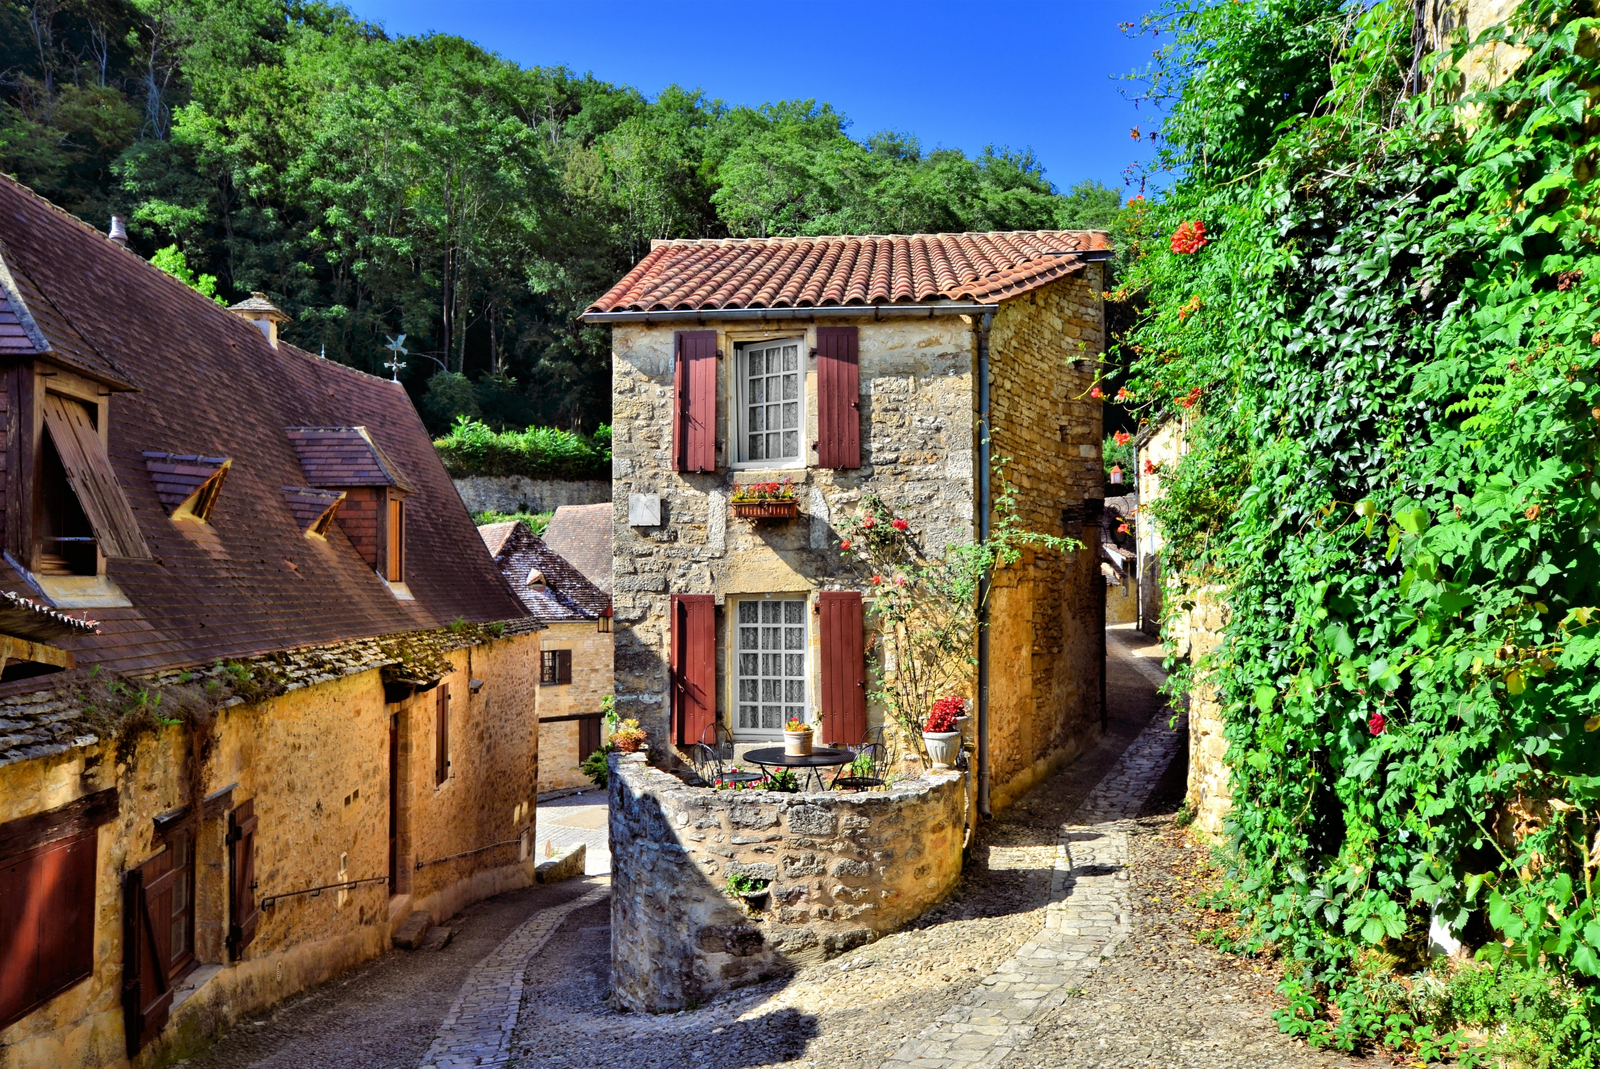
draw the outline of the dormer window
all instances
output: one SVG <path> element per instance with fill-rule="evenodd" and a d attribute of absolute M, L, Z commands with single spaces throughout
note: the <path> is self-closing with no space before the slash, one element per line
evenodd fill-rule
<path fill-rule="evenodd" d="M 33 567 L 36 574 L 47 576 L 96 575 L 99 569 L 99 556 L 92 527 L 68 481 L 65 469 L 53 443 L 48 436 L 44 439 L 38 490 L 39 538 L 40 548 Z"/>
<path fill-rule="evenodd" d="M 208 524 L 211 512 L 219 498 L 232 462 L 230 458 L 151 452 L 145 452 L 144 457 L 160 502 L 174 520 L 190 520 Z"/>
<path fill-rule="evenodd" d="M 113 472 L 99 424 L 101 405 L 46 390 L 41 403 L 45 433 L 38 439 L 31 570 L 43 576 L 92 576 L 103 573 L 105 557 L 148 559 L 151 555 Z"/>
<path fill-rule="evenodd" d="M 345 494 L 336 514 L 339 528 L 396 596 L 404 600 L 412 597 L 404 585 L 406 572 L 406 499 L 413 489 L 363 426 L 348 427 L 299 427 L 287 429 L 310 488 L 341 491 Z"/>

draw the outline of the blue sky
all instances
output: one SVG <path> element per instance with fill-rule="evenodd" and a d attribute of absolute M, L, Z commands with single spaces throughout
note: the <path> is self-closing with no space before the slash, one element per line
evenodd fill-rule
<path fill-rule="evenodd" d="M 1152 114 L 1123 98 L 1119 76 L 1147 64 L 1155 41 L 1124 36 L 1117 23 L 1136 21 L 1156 0 L 1059 0 L 1052 2 L 970 3 L 818 0 L 767 2 L 597 0 L 557 2 L 493 2 L 489 0 L 355 0 L 349 5 L 358 16 L 380 23 L 392 34 L 447 33 L 465 37 L 523 66 L 565 66 L 654 95 L 674 82 L 737 105 L 797 98 L 825 99 L 851 120 L 855 137 L 890 128 L 919 137 L 925 149 L 949 146 L 975 155 L 987 144 L 1033 149 L 1049 179 L 1062 188 L 1092 178 L 1123 191 L 1123 170 L 1150 152 L 1149 142 L 1130 138 L 1133 125 L 1150 130 Z"/>

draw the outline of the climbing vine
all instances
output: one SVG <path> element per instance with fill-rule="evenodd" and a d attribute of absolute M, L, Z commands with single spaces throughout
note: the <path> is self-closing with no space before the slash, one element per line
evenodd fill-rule
<path fill-rule="evenodd" d="M 1577 1066 L 1599 1065 L 1600 890 L 1600 191 L 1596 178 L 1596 25 L 1587 4 L 1525 0 L 1508 24 L 1426 56 L 1413 6 L 1394 0 L 1365 6 L 1327 0 L 1177 1 L 1142 25 L 1162 42 L 1144 98 L 1167 109 L 1162 158 L 1170 187 L 1126 212 L 1130 267 L 1114 297 L 1133 311 L 1123 383 L 1148 423 L 1183 417 L 1188 453 L 1164 476 L 1165 499 L 1145 506 L 1166 532 L 1174 612 L 1197 586 L 1224 586 L 1232 611 L 1223 646 L 1198 665 L 1222 694 L 1232 780 L 1231 859 L 1245 947 L 1277 949 L 1292 961 L 1280 1024 L 1316 1043 L 1352 1048 L 1376 1042 L 1438 1055 L 1485 1026 L 1501 1053 Z M 1428 962 L 1429 927 L 1461 938 L 1482 964 L 1454 972 Z M 1411 998 L 1429 968 L 1471 995 Z M 1540 1002 L 1556 1017 L 1543 1034 L 1515 1008 Z M 1489 59 L 1518 67 L 1496 86 L 1482 77 Z M 1290 84 L 1281 58 L 1289 54 L 1312 76 Z"/>

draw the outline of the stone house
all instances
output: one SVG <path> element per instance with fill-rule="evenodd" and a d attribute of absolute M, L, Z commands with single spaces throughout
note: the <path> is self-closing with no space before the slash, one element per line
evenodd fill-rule
<path fill-rule="evenodd" d="M 723 730 L 741 745 L 774 742 L 786 716 L 821 717 L 823 741 L 857 743 L 883 716 L 867 699 L 873 588 L 841 560 L 837 524 L 872 493 L 907 522 L 930 554 L 985 536 L 994 515 L 993 459 L 1003 458 L 1022 527 L 1083 542 L 1075 553 L 1031 552 L 993 578 L 986 642 L 979 642 L 975 703 L 980 806 L 999 808 L 1096 740 L 1101 729 L 1104 595 L 1098 540 L 1103 489 L 1101 403 L 1093 390 L 1104 342 L 1103 261 L 1111 255 L 1104 232 L 1050 232 L 662 241 L 582 318 L 613 330 L 616 700 L 620 715 L 639 718 L 655 740 L 657 758 Z M 776 522 L 736 518 L 729 497 L 744 484 L 787 479 L 798 486 L 798 516 Z M 755 656 L 750 643 L 781 642 L 785 656 Z"/>
<path fill-rule="evenodd" d="M 473 900 L 532 882 L 540 628 L 499 575 L 401 386 L 320 359 L 276 339 L 283 315 L 259 296 L 230 313 L 10 180 L 0 177 L 0 508 L 4 553 L 0 566 L 0 1058 L 2 1069 L 167 1065 L 237 1019 L 384 952 L 394 926 L 418 910 L 442 919 Z"/>
<path fill-rule="evenodd" d="M 606 735 L 601 712 L 603 699 L 612 694 L 613 656 L 610 597 L 553 550 L 522 521 L 487 524 L 478 529 L 501 572 L 535 620 L 545 626 L 540 634 L 539 723 L 541 765 L 538 785 L 540 793 L 592 786 L 590 779 L 578 770 L 579 763 L 603 744 Z"/>

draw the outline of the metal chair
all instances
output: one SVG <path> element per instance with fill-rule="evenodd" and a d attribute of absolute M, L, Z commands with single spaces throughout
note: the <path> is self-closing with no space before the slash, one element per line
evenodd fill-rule
<path fill-rule="evenodd" d="M 732 772 L 734 757 L 734 742 L 731 735 L 717 722 L 705 728 L 700 741 L 695 744 L 691 751 L 691 757 L 697 774 L 705 783 L 710 784 L 718 781 L 744 783 L 759 781 L 765 778 L 763 772 Z"/>
<path fill-rule="evenodd" d="M 888 748 L 884 741 L 883 728 L 868 729 L 862 743 L 854 747 L 846 747 L 855 755 L 851 764 L 842 766 L 832 781 L 832 788 L 858 791 L 884 785 L 890 763 Z"/>

